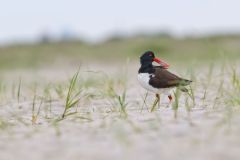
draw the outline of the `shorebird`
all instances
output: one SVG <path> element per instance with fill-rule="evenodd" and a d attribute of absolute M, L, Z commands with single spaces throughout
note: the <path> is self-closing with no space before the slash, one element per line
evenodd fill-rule
<path fill-rule="evenodd" d="M 169 65 L 163 61 L 158 58 L 156 58 L 154 53 L 151 51 L 146 51 L 140 58 L 141 67 L 140 68 L 138 72 L 138 81 L 140 82 L 141 86 L 147 90 L 156 94 L 156 99 L 153 104 L 151 111 L 154 111 L 156 104 L 160 105 L 160 94 L 164 94 L 168 96 L 169 101 L 171 104 L 172 99 L 173 99 L 170 93 L 171 89 L 178 87 L 181 91 L 185 92 L 189 91 L 183 86 L 185 86 L 189 85 L 192 81 L 190 80 L 184 79 L 168 71 Z M 159 64 L 159 66 L 155 66 L 151 63 L 155 62 Z"/>

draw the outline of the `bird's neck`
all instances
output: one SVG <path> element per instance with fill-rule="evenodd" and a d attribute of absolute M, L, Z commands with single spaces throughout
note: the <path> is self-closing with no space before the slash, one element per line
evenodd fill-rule
<path fill-rule="evenodd" d="M 154 68 L 153 67 L 152 62 L 148 62 L 146 63 L 142 63 L 140 69 L 139 68 L 139 73 L 153 73 L 154 72 Z"/>

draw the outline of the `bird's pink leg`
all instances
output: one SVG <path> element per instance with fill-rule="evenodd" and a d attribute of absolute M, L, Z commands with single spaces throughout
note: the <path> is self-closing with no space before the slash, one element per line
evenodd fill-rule
<path fill-rule="evenodd" d="M 168 107 L 171 105 L 173 98 L 170 94 L 168 97 L 169 101 Z"/>
<path fill-rule="evenodd" d="M 173 99 L 171 95 L 169 95 L 168 97 L 169 99 L 170 104 L 171 103 Z"/>

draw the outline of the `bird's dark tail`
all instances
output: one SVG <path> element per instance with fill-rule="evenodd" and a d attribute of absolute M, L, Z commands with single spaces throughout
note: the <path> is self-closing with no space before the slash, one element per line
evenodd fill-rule
<path fill-rule="evenodd" d="M 191 85 L 189 84 L 193 82 L 190 80 L 182 79 L 180 83 L 179 88 L 182 92 L 188 92 L 188 89 L 185 87 L 183 86 Z"/>
<path fill-rule="evenodd" d="M 186 86 L 190 84 L 191 83 L 193 82 L 190 80 L 182 79 L 179 84 L 181 86 Z"/>

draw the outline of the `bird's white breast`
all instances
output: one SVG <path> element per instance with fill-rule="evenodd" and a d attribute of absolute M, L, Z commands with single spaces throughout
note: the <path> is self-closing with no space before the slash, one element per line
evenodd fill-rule
<path fill-rule="evenodd" d="M 152 76 L 148 73 L 139 73 L 138 76 L 138 80 L 142 87 L 148 90 L 149 91 L 156 93 L 160 92 L 159 91 L 159 90 L 153 87 L 149 84 L 150 76 Z"/>
<path fill-rule="evenodd" d="M 168 94 L 170 90 L 171 89 L 165 88 L 167 89 L 161 89 L 155 88 L 149 84 L 150 76 L 154 76 L 153 77 L 155 76 L 148 73 L 139 73 L 138 76 L 138 80 L 141 86 L 147 90 L 151 92 L 157 93 L 161 93 Z"/>

